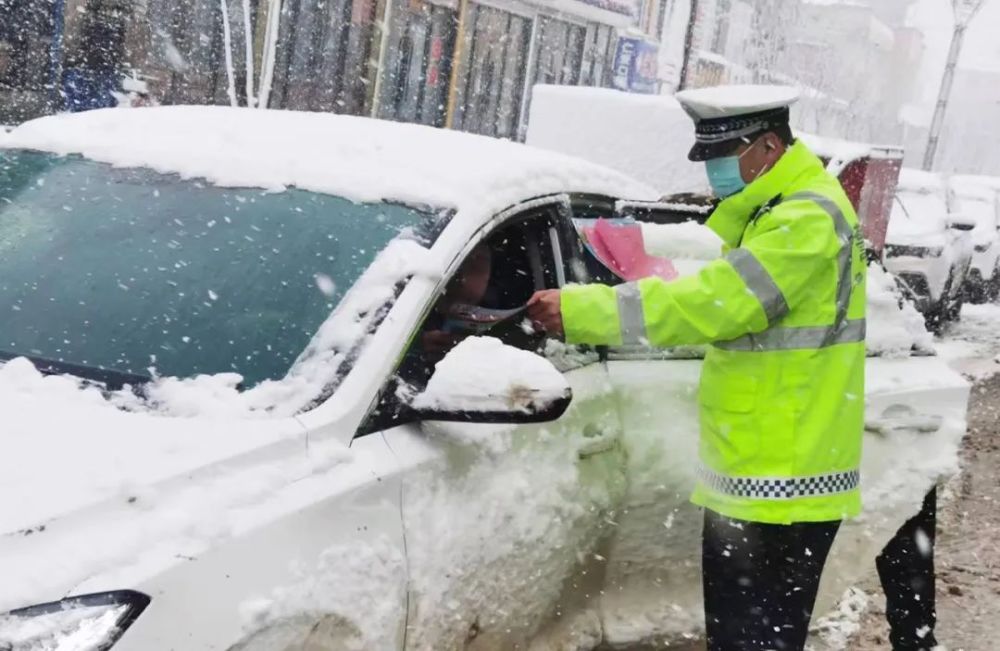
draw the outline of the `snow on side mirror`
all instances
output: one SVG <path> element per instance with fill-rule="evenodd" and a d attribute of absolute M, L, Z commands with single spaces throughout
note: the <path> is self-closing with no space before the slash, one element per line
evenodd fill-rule
<path fill-rule="evenodd" d="M 477 423 L 535 423 L 556 420 L 567 410 L 573 394 L 564 376 L 545 358 L 505 344 L 492 337 L 469 337 L 457 345 L 437 364 L 425 390 L 412 399 L 409 408 L 414 419 L 428 421 L 455 421 Z"/>

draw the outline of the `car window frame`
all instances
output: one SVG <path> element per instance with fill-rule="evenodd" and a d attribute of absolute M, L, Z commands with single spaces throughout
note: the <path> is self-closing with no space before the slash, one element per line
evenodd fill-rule
<path fill-rule="evenodd" d="M 401 418 L 396 413 L 373 419 L 373 414 L 390 390 L 395 388 L 396 373 L 403 359 L 448 283 L 474 248 L 492 235 L 504 229 L 529 220 L 547 215 L 550 222 L 546 235 L 549 245 L 548 254 L 555 270 L 557 289 L 570 282 L 564 252 L 566 228 L 572 228 L 570 202 L 567 194 L 539 197 L 518 203 L 498 213 L 474 232 L 451 261 L 435 288 L 427 297 L 419 318 L 411 325 L 404 345 L 391 373 L 382 381 L 354 434 L 353 439 L 377 433 L 388 429 L 418 422 L 413 419 Z M 593 363 L 601 361 L 595 357 Z"/>

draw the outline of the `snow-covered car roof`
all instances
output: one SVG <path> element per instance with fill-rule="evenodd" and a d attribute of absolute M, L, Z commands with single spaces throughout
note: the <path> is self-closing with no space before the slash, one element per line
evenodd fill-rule
<path fill-rule="evenodd" d="M 974 184 L 980 186 L 984 186 L 1000 192 L 1000 176 L 977 175 L 967 174 L 957 174 L 950 177 L 951 183 L 968 184 Z"/>
<path fill-rule="evenodd" d="M 65 155 L 79 154 L 90 159 L 124 167 L 144 167 L 189 178 L 202 178 L 222 186 L 280 189 L 288 186 L 341 196 L 357 201 L 389 200 L 460 210 L 500 210 L 528 197 L 560 192 L 593 192 L 643 199 L 656 199 L 656 191 L 625 175 L 593 163 L 507 141 L 441 129 L 359 117 L 318 113 L 203 106 L 173 106 L 124 109 L 109 109 L 47 117 L 25 123 L 0 141 L 0 147 L 39 150 Z"/>
<path fill-rule="evenodd" d="M 900 173 L 898 185 L 899 190 L 915 192 L 928 193 L 941 192 L 944 188 L 944 181 L 940 175 L 935 173 L 909 168 L 903 168 Z"/>
<path fill-rule="evenodd" d="M 955 175 L 950 177 L 948 182 L 950 190 L 960 197 L 971 199 L 978 199 L 991 202 L 995 200 L 998 191 L 1000 191 L 1000 179 L 980 176 Z"/>

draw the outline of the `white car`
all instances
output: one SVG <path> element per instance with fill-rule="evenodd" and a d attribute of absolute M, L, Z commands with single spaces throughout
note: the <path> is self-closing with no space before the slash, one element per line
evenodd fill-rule
<path fill-rule="evenodd" d="M 1000 191 L 979 177 L 956 175 L 949 178 L 949 209 L 951 213 L 957 213 L 972 219 L 976 224 L 971 233 L 974 249 L 970 270 L 964 287 L 967 298 L 974 302 L 987 302 L 996 300 L 1000 294 Z"/>
<path fill-rule="evenodd" d="M 973 247 L 970 232 L 976 224 L 971 218 L 958 214 L 949 214 L 944 184 L 940 175 L 904 168 L 901 173 L 886 236 L 885 266 L 908 287 L 920 311 L 925 315 L 929 329 L 939 330 L 948 322 L 958 319 L 963 299 L 963 285 L 972 261 Z"/>
<path fill-rule="evenodd" d="M 588 648 L 681 638 L 701 622 L 698 567 L 700 512 L 686 501 L 695 476 L 698 360 L 688 351 L 577 348 L 538 339 L 515 322 L 457 344 L 431 374 L 414 343 L 443 328 L 437 305 L 466 258 L 488 243 L 493 261 L 484 300 L 497 311 L 515 312 L 534 290 L 590 278 L 572 217 L 657 214 L 653 190 L 608 169 L 508 142 L 424 127 L 334 115 L 201 107 L 101 110 L 32 121 L 16 129 L 0 151 L 0 347 L 6 362 L 0 369 L 0 613 L 0 648 L 155 650 L 404 649 Z M 868 363 L 865 516 L 840 530 L 817 613 L 873 568 L 874 556 L 939 476 L 955 471 L 969 385 L 936 357 L 910 357 L 905 333 L 886 337 L 902 348 Z"/>

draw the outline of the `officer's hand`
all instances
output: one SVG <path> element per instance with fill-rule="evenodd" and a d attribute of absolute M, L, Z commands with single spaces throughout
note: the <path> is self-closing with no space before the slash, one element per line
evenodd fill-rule
<path fill-rule="evenodd" d="M 536 329 L 543 331 L 552 336 L 560 337 L 564 335 L 563 323 L 561 311 L 561 303 L 560 290 L 542 290 L 537 292 L 532 296 L 527 305 L 527 313 Z"/>

